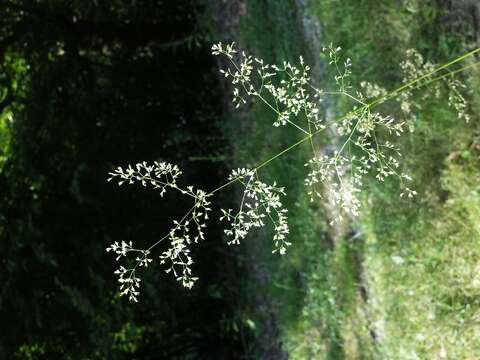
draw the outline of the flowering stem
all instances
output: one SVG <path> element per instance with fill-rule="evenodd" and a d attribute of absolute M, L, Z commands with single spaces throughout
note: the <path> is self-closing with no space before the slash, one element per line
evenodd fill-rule
<path fill-rule="evenodd" d="M 353 115 L 358 114 L 374 107 L 394 95 L 397 96 L 404 91 L 408 90 L 411 86 L 419 82 L 429 76 L 437 72 L 480 52 L 480 48 L 477 48 L 445 64 L 438 67 L 430 72 L 419 77 L 413 80 L 408 83 L 397 88 L 387 94 L 382 96 L 367 104 L 341 117 L 331 121 L 322 128 L 317 130 L 281 151 L 265 161 L 254 167 L 255 172 L 281 156 L 297 147 L 306 141 L 312 139 L 312 137 L 317 135 L 326 129 L 329 125 L 343 120 Z M 452 76 L 480 63 L 480 61 L 474 63 L 475 65 L 470 64 L 470 65 L 463 67 L 448 74 L 435 78 L 428 82 L 428 84 L 448 76 Z M 236 182 L 239 178 L 234 178 L 210 192 L 208 196 L 212 195 Z M 427 85 L 425 84 L 421 84 L 418 88 Z"/>

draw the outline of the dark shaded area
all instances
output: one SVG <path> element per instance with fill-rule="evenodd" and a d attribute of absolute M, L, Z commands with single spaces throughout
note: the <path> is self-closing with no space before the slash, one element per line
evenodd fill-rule
<path fill-rule="evenodd" d="M 208 240 L 195 248 L 196 271 L 201 280 L 192 291 L 185 290 L 155 265 L 143 275 L 141 305 L 132 305 L 117 296 L 117 285 L 113 273 L 116 265 L 104 248 L 114 240 L 134 241 L 141 246 L 152 243 L 165 234 L 172 220 L 182 216 L 189 202 L 172 195 L 163 200 L 156 192 L 134 187 L 119 188 L 106 182 L 107 173 L 115 166 L 142 161 L 162 160 L 178 164 L 183 171 L 183 181 L 206 190 L 216 187 L 224 176 L 221 162 L 216 161 L 224 146 L 218 126 L 221 102 L 214 64 L 196 16 L 203 10 L 201 4 L 188 0 L 162 1 L 5 0 L 0 3 L 0 105 L 3 116 L 11 141 L 1 146 L 0 179 L 0 315 L 3 329 L 0 336 L 0 359 L 23 358 L 123 359 L 238 358 L 240 346 L 229 324 L 232 314 L 226 280 L 233 270 L 223 245 L 220 231 L 213 221 L 208 229 Z"/>

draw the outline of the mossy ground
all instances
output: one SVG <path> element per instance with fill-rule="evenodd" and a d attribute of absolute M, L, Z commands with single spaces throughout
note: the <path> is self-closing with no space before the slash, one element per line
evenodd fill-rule
<path fill-rule="evenodd" d="M 292 247 L 284 258 L 272 255 L 268 234 L 262 233 L 247 240 L 254 249 L 254 259 L 245 251 L 243 263 L 258 262 L 269 278 L 261 284 L 245 282 L 242 318 L 261 336 L 263 318 L 248 302 L 254 292 L 261 291 L 267 296 L 277 317 L 284 347 L 292 359 L 430 359 L 434 358 L 469 359 L 480 357 L 480 238 L 480 128 L 475 114 L 469 124 L 459 121 L 443 97 L 437 101 L 427 100 L 417 116 L 414 132 L 403 137 L 398 144 L 404 152 L 404 164 L 412 175 L 419 196 L 413 200 L 400 200 L 398 184 L 372 182 L 365 191 L 363 212 L 355 225 L 363 235 L 336 239 L 333 247 L 328 238 L 328 227 L 321 204 L 310 203 L 303 184 L 305 173 L 304 164 L 312 154 L 307 143 L 261 170 L 260 175 L 266 180 L 276 181 L 288 190 L 286 205 L 289 209 Z M 472 46 L 472 33 L 465 23 L 445 20 L 447 13 L 436 1 L 414 1 L 332 0 L 313 0 L 308 10 L 322 22 L 325 43 L 331 42 L 345 49 L 345 57 L 353 58 L 354 85 L 363 80 L 374 82 L 388 89 L 396 88 L 401 80 L 398 64 L 407 49 L 416 47 L 427 59 L 441 63 L 460 55 Z M 313 60 L 301 33 L 294 0 L 263 1 L 247 0 L 247 16 L 243 20 L 240 33 L 242 45 L 268 62 L 295 61 L 302 54 Z M 271 128 L 273 114 L 254 102 L 242 118 L 233 118 L 225 131 L 233 146 L 235 166 L 253 167 L 303 136 L 292 128 Z M 469 89 L 470 112 L 477 114 L 480 106 L 478 71 L 473 70 L 464 75 Z M 343 115 L 346 105 L 339 102 L 335 109 L 336 115 Z"/>

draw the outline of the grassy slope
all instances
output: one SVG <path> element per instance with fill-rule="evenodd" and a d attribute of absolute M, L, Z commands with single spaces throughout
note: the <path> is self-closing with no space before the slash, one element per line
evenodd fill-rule
<path fill-rule="evenodd" d="M 397 184 L 371 184 L 369 195 L 365 197 L 365 211 L 359 223 L 365 237 L 353 239 L 337 239 L 334 248 L 328 248 L 322 210 L 309 204 L 303 186 L 303 164 L 310 155 L 308 145 L 263 168 L 261 174 L 264 179 L 275 180 L 287 188 L 293 246 L 288 255 L 281 259 L 270 254 L 269 234 L 261 233 L 249 239 L 244 256 L 245 265 L 255 261 L 255 271 L 266 274 L 266 281 L 246 280 L 241 318 L 261 337 L 265 329 L 265 314 L 255 306 L 254 296 L 260 291 L 270 300 L 269 304 L 277 314 L 285 347 L 293 359 L 408 359 L 440 357 L 466 359 L 480 357 L 479 331 L 480 253 L 478 218 L 480 212 L 479 177 L 479 135 L 478 118 L 473 118 L 469 125 L 458 121 L 442 99 L 425 105 L 417 119 L 415 133 L 405 136 L 401 145 L 404 150 L 406 165 L 414 177 L 419 196 L 415 201 L 399 201 Z M 390 89 L 399 84 L 398 63 L 406 49 L 415 47 L 434 62 L 442 62 L 463 52 L 467 28 L 453 24 L 445 25 L 438 21 L 442 14 L 433 2 L 416 0 L 406 2 L 362 0 L 313 0 L 312 12 L 325 24 L 324 33 L 326 40 L 342 46 L 354 63 L 354 81 L 368 80 Z M 248 50 L 270 62 L 293 60 L 307 51 L 300 34 L 292 0 L 249 1 L 241 32 L 242 42 Z M 231 123 L 226 132 L 234 145 L 235 166 L 254 166 L 300 137 L 296 130 L 271 128 L 272 113 L 254 103 L 246 116 Z M 478 94 L 471 92 L 473 113 L 478 113 Z M 475 75 L 469 76 L 469 87 L 476 90 Z M 367 288 L 368 300 L 362 293 L 362 283 Z M 340 114 L 346 109 L 339 103 L 336 113 Z"/>
<path fill-rule="evenodd" d="M 289 334 L 292 358 L 333 358 L 425 359 L 438 358 L 472 359 L 480 357 L 479 325 L 480 305 L 479 259 L 480 251 L 478 217 L 480 209 L 479 179 L 480 175 L 478 117 L 467 124 L 458 121 L 455 115 L 446 105 L 446 99 L 428 102 L 417 116 L 416 130 L 401 143 L 405 156 L 405 161 L 413 176 L 419 195 L 415 201 L 399 201 L 397 184 L 372 184 L 370 194 L 365 200 L 365 211 L 360 222 L 366 236 L 353 242 L 343 239 L 327 261 L 330 265 L 319 269 L 329 274 L 311 278 L 309 285 L 311 295 L 307 299 L 303 316 L 299 321 L 300 326 Z M 406 49 L 415 47 L 435 62 L 441 62 L 461 54 L 468 36 L 467 28 L 453 24 L 445 25 L 437 20 L 444 14 L 430 1 L 408 1 L 409 6 L 397 1 L 378 2 L 368 0 L 316 1 L 315 12 L 325 24 L 326 39 L 342 46 L 353 60 L 355 81 L 368 80 L 390 89 L 399 84 L 398 61 Z M 352 283 L 357 277 L 351 263 L 342 258 L 345 248 L 352 249 L 362 261 L 363 277 L 368 284 L 369 299 L 366 304 L 352 288 Z M 479 95 L 473 91 L 478 88 L 478 73 L 471 73 L 468 79 L 474 113 L 478 113 Z M 341 329 L 339 338 L 329 326 Z M 323 290 L 334 299 L 328 302 L 328 296 L 317 294 Z M 338 114 L 345 110 L 339 105 Z"/>

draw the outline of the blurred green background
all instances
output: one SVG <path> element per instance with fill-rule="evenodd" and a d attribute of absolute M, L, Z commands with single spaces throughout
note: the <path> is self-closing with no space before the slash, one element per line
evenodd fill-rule
<path fill-rule="evenodd" d="M 480 6 L 477 1 L 429 0 L 215 0 L 205 1 L 115 0 L 107 1 L 3 0 L 0 7 L 0 359 L 480 359 L 480 178 L 479 71 L 475 66 L 458 76 L 465 83 L 471 121 L 459 121 L 445 99 L 421 98 L 422 109 L 415 112 L 415 129 L 396 142 L 404 154 L 403 165 L 413 177 L 418 198 L 401 200 L 396 182 L 370 182 L 362 196 L 363 214 L 340 229 L 329 226 L 329 209 L 323 201 L 310 202 L 303 183 L 311 150 L 306 144 L 260 170 L 261 177 L 286 187 L 292 245 L 285 257 L 272 256 L 268 229 L 255 232 L 238 247 L 228 247 L 216 220 L 210 222 L 207 240 L 194 248 L 195 270 L 201 278 L 192 291 L 185 290 L 155 265 L 144 273 L 140 303 L 133 305 L 118 296 L 114 261 L 104 250 L 112 241 L 127 240 L 146 246 L 165 234 L 172 219 L 181 217 L 188 206 L 174 196 L 163 198 L 141 187 L 117 187 L 106 182 L 107 173 L 115 166 L 144 161 L 163 160 L 180 165 L 185 182 L 209 191 L 222 184 L 231 168 L 254 166 L 302 137 L 291 129 L 271 127 L 273 113 L 253 102 L 237 111 L 230 104 L 230 87 L 218 74 L 220 63 L 209 54 L 212 43 L 235 41 L 241 48 L 272 63 L 297 62 L 301 54 L 313 66 L 317 86 L 327 88 L 334 84 L 319 50 L 330 43 L 341 46 L 345 57 L 353 59 L 353 87 L 366 80 L 394 90 L 402 80 L 399 64 L 407 49 L 415 48 L 429 61 L 441 64 L 479 46 Z M 239 195 L 233 186 L 214 199 L 222 207 L 234 206 Z M 340 116 L 349 110 L 346 102 L 332 101 L 323 109 L 332 116 Z M 330 139 L 322 135 L 315 139 L 319 146 L 332 146 Z M 396 109 L 385 102 L 381 111 L 395 114 Z"/>

